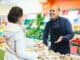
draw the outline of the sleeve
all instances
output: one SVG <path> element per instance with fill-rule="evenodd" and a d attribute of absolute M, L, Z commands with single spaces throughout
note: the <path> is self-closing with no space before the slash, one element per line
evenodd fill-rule
<path fill-rule="evenodd" d="M 67 34 L 68 35 L 63 36 L 63 40 L 68 40 L 72 39 L 74 35 L 72 29 L 71 23 L 67 20 L 64 21 L 66 21 L 64 26 L 66 30 Z"/>
<path fill-rule="evenodd" d="M 4 44 L 6 49 L 11 53 L 15 55 L 16 55 L 14 51 L 15 50 L 13 50 L 9 47 L 8 43 L 7 43 L 9 39 L 13 36 L 13 33 L 10 33 L 5 31 L 3 32 L 3 36 L 5 39 Z"/>
<path fill-rule="evenodd" d="M 43 37 L 43 43 L 46 45 L 48 45 L 47 38 L 48 40 L 49 28 L 49 24 L 47 23 L 44 30 Z"/>
<path fill-rule="evenodd" d="M 17 32 L 15 36 L 16 44 L 16 55 L 19 57 L 23 59 L 27 59 L 36 60 L 37 58 L 37 53 L 33 52 L 31 53 L 26 51 L 27 46 L 26 48 L 27 43 L 26 38 L 24 34 L 20 32 Z"/>
<path fill-rule="evenodd" d="M 4 42 L 5 48 L 11 53 L 15 55 L 17 54 L 14 52 L 15 51 L 11 49 L 6 42 Z"/>

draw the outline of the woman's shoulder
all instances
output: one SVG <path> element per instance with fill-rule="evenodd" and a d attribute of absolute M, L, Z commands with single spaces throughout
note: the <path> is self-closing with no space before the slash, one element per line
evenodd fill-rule
<path fill-rule="evenodd" d="M 4 36 L 9 37 L 13 36 L 14 35 L 22 32 L 21 28 L 16 24 L 7 24 L 5 27 L 3 34 Z"/>
<path fill-rule="evenodd" d="M 21 28 L 18 24 L 8 23 L 5 27 L 4 31 L 14 32 L 21 31 Z"/>

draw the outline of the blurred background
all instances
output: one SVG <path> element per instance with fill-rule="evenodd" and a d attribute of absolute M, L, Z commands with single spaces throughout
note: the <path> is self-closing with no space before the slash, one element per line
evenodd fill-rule
<path fill-rule="evenodd" d="M 49 10 L 51 6 L 56 5 L 57 5 L 61 8 L 60 15 L 60 16 L 65 17 L 71 22 L 73 31 L 74 31 L 75 36 L 74 37 L 70 42 L 71 44 L 71 53 L 74 54 L 80 54 L 80 51 L 77 50 L 79 50 L 78 48 L 80 45 L 80 0 L 0 0 L 0 50 L 4 49 L 3 42 L 4 44 L 4 38 L 2 36 L 3 31 L 5 26 L 8 22 L 7 19 L 7 15 L 9 11 L 11 8 L 11 7 L 15 6 L 19 6 L 23 9 L 24 13 L 24 18 L 23 23 L 26 29 L 25 35 L 27 35 L 25 36 L 31 38 L 35 41 L 43 40 L 42 39 L 42 37 L 44 29 L 46 22 L 48 22 L 50 17 L 49 18 L 48 10 Z M 3 58 L 3 53 L 5 52 L 1 53 L 3 52 L 0 52 L 1 57 Z"/>

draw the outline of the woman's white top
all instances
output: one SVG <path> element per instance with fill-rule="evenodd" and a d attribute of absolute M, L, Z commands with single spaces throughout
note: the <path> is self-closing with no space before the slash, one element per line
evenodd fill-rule
<path fill-rule="evenodd" d="M 5 55 L 4 60 L 37 60 L 37 54 L 34 52 L 30 53 L 32 52 L 28 52 L 27 53 L 26 48 L 33 47 L 33 41 L 28 38 L 27 39 L 23 31 L 21 26 L 17 24 L 9 23 L 8 23 L 4 30 L 3 35 L 5 39 L 5 46 L 6 50 L 5 51 Z"/>

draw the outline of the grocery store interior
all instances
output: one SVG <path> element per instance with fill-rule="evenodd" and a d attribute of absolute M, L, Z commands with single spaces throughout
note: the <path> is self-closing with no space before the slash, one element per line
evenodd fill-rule
<path fill-rule="evenodd" d="M 3 35 L 3 33 L 4 29 L 8 22 L 7 16 L 10 10 L 13 6 L 18 6 L 22 8 L 23 9 L 24 17 L 23 24 L 26 29 L 25 33 L 26 37 L 27 37 L 31 40 L 33 40 L 36 44 L 41 45 L 37 47 L 36 50 L 37 51 L 44 51 L 44 53 L 45 55 L 40 57 L 36 60 L 80 60 L 80 0 L 0 0 L 0 60 L 4 60 L 5 50 L 5 46 L 4 44 L 5 40 L 2 35 Z M 70 54 L 63 55 L 57 52 L 57 53 L 53 51 L 48 51 L 48 47 L 47 49 L 46 46 L 44 48 L 42 41 L 43 33 L 45 26 L 45 25 L 49 20 L 50 16 L 49 16 L 48 12 L 52 5 L 53 7 L 54 5 L 58 5 L 59 6 L 61 10 L 60 11 L 60 16 L 67 18 L 70 22 L 72 26 L 72 29 L 74 33 L 74 37 L 70 40 L 69 39 L 70 43 Z M 28 50 L 33 51 L 33 48 L 32 50 L 30 46 L 30 49 Z M 51 54 L 46 54 L 46 53 L 50 53 Z M 62 59 L 61 57 L 62 55 Z"/>

